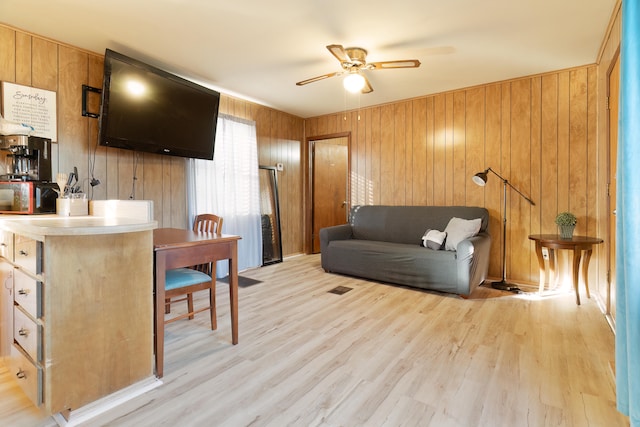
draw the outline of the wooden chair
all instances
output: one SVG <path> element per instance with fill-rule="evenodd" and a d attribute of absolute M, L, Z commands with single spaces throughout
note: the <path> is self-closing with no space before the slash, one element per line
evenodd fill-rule
<path fill-rule="evenodd" d="M 184 314 L 165 320 L 165 324 L 185 318 L 193 319 L 195 314 L 208 310 L 210 311 L 211 323 L 212 330 L 217 329 L 216 301 L 215 295 L 216 273 L 216 267 L 215 263 L 209 263 L 194 266 L 187 268 L 182 268 L 167 270 L 165 284 L 165 314 L 170 313 L 170 304 L 182 301 L 187 301 L 188 312 Z M 200 233 L 206 233 L 221 234 L 222 228 L 223 218 L 212 214 L 202 214 L 195 217 L 193 231 Z M 193 297 L 193 292 L 209 289 L 209 306 L 194 310 Z"/>

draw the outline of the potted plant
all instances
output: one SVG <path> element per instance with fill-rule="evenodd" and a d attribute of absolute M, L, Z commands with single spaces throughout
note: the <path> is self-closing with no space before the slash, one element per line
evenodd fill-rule
<path fill-rule="evenodd" d="M 560 230 L 560 235 L 562 239 L 570 239 L 573 237 L 573 233 L 577 220 L 576 216 L 569 212 L 560 212 L 556 217 L 555 221 L 558 226 Z"/>

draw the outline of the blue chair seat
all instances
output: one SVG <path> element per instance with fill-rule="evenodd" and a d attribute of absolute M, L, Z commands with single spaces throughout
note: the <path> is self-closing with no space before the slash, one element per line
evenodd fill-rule
<path fill-rule="evenodd" d="M 201 283 L 211 281 L 211 277 L 205 273 L 189 268 L 177 268 L 177 269 L 166 270 L 165 285 L 165 290 L 169 290 L 176 289 Z"/>

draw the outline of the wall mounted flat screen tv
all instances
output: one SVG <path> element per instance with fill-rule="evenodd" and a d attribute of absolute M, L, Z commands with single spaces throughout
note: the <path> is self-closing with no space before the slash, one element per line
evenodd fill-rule
<path fill-rule="evenodd" d="M 99 137 L 99 145 L 160 154 L 213 160 L 217 120 L 220 96 L 217 92 L 150 65 L 108 49 L 105 54 Z"/>

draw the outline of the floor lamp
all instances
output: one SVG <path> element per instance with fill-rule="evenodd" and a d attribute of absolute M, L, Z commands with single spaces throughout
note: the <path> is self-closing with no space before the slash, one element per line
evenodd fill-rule
<path fill-rule="evenodd" d="M 517 285 L 511 284 L 506 281 L 506 232 L 507 216 L 506 212 L 507 206 L 507 200 L 506 196 L 507 186 L 511 187 L 515 191 L 519 194 L 533 206 L 535 203 L 512 185 L 504 178 L 489 167 L 485 171 L 475 174 L 472 178 L 473 182 L 480 186 L 485 186 L 488 179 L 488 173 L 491 172 L 503 181 L 503 199 L 504 203 L 503 210 L 502 252 L 502 281 L 491 283 L 492 288 L 515 292 L 519 292 L 520 290 Z"/>

